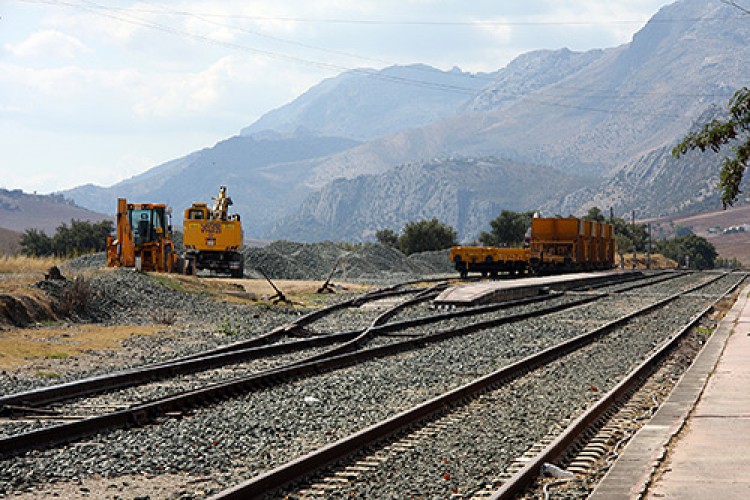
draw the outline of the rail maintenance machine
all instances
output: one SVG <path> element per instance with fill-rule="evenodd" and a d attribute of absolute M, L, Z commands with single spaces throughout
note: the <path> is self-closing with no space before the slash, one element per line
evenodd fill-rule
<path fill-rule="evenodd" d="M 194 203 L 184 213 L 184 231 L 183 240 L 185 252 L 182 271 L 186 274 L 196 274 L 198 270 L 206 269 L 229 274 L 233 277 L 240 278 L 244 275 L 244 259 L 240 252 L 243 240 L 243 233 L 239 214 L 228 214 L 228 207 L 232 204 L 232 200 L 226 195 L 226 186 L 221 186 L 218 197 L 214 198 L 214 206 L 211 210 L 206 203 Z"/>

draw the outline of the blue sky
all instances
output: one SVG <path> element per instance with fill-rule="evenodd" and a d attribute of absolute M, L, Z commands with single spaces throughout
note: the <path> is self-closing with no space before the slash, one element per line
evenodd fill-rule
<path fill-rule="evenodd" d="M 429 0 L 204 1 L 192 0 L 137 2 L 121 0 L 0 0 L 0 188 L 47 193 L 89 183 L 107 186 L 231 136 L 269 110 L 289 102 L 317 82 L 351 68 L 423 63 L 447 70 L 455 66 L 471 72 L 498 70 L 519 54 L 533 50 L 567 48 L 578 50 L 613 47 L 627 42 L 666 1 L 530 0 L 525 2 Z"/>

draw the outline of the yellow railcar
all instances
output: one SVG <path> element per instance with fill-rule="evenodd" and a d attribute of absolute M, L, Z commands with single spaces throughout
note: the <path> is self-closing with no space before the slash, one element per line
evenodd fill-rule
<path fill-rule="evenodd" d="M 451 248 L 450 259 L 463 278 L 470 272 L 478 272 L 485 276 L 496 276 L 500 273 L 523 274 L 529 272 L 537 274 L 608 269 L 614 267 L 614 227 L 610 224 L 602 222 L 594 222 L 571 217 L 567 218 L 532 218 L 528 248 L 506 248 L 459 246 Z"/>
<path fill-rule="evenodd" d="M 531 247 L 530 268 L 539 274 L 558 272 L 583 271 L 607 269 L 614 267 L 614 229 L 612 225 L 604 222 L 595 222 L 574 218 L 532 218 L 530 249 Z"/>

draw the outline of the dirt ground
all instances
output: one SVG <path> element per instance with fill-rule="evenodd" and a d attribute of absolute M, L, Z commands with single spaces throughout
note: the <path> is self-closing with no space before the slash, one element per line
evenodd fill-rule
<path fill-rule="evenodd" d="M 54 325 L 43 325 L 31 328 L 11 328 L 0 332 L 0 370 L 10 370 L 23 366 L 42 375 L 54 378 L 60 374 L 51 368 L 49 361 L 84 357 L 92 353 L 120 349 L 122 341 L 136 335 L 153 335 L 165 329 L 164 325 L 154 326 L 131 326 L 127 325 L 109 326 L 59 323 Z"/>
<path fill-rule="evenodd" d="M 202 497 L 213 488 L 221 489 L 225 487 L 218 483 L 215 478 L 208 476 L 194 476 L 182 474 L 164 474 L 153 476 L 136 476 L 132 475 L 113 478 L 95 477 L 84 479 L 78 482 L 64 482 L 46 485 L 35 491 L 15 494 L 13 498 L 22 499 L 55 498 L 70 499 L 74 498 L 123 499 L 140 498 L 144 499 L 189 498 Z"/>
<path fill-rule="evenodd" d="M 170 335 L 167 325 L 137 326 L 129 325 L 107 326 L 69 322 L 51 319 L 37 322 L 34 326 L 22 328 L 5 325 L 0 327 L 0 370 L 11 371 L 24 370 L 40 376 L 56 378 L 70 365 L 69 361 L 74 360 L 79 365 L 98 359 L 103 352 L 121 350 L 123 341 L 138 335 Z M 273 304 L 277 293 L 266 280 L 248 279 L 235 279 L 158 274 L 154 274 L 157 280 L 167 286 L 189 292 L 201 292 L 211 294 L 218 300 L 242 303 Z M 42 278 L 36 274 L 0 275 L 0 295 L 29 298 L 34 302 L 24 301 L 26 305 L 30 304 L 36 309 L 49 309 L 48 298 L 43 291 L 27 286 Z M 275 280 L 275 284 L 294 307 L 318 307 L 327 296 L 316 293 L 323 283 L 315 281 Z M 333 283 L 332 287 L 337 293 L 348 292 L 360 293 L 370 288 L 366 285 Z M 288 303 L 279 306 L 289 307 Z"/>

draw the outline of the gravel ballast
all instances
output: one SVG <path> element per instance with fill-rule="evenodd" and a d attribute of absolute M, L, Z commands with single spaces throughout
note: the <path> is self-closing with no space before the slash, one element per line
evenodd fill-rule
<path fill-rule="evenodd" d="M 558 313 L 553 317 L 517 322 L 386 358 L 253 393 L 237 399 L 196 411 L 195 415 L 129 431 L 118 431 L 56 450 L 34 452 L 0 462 L 0 490 L 6 493 L 42 487 L 49 481 L 77 481 L 86 477 L 130 475 L 157 475 L 180 472 L 196 476 L 211 476 L 212 480 L 187 494 L 200 496 L 221 487 L 233 484 L 362 428 L 417 403 L 497 369 L 540 348 L 580 333 L 614 314 L 613 299 Z M 618 335 L 604 350 L 610 353 L 605 366 L 588 362 L 593 356 L 583 357 L 587 361 L 568 364 L 540 379 L 542 412 L 530 407 L 509 416 L 498 416 L 513 437 L 494 450 L 479 451 L 480 458 L 467 459 L 465 470 L 475 469 L 469 462 L 481 463 L 490 453 L 500 465 L 507 457 L 519 455 L 556 420 L 588 404 L 595 395 L 581 390 L 582 378 L 604 391 L 662 336 L 712 300 L 711 295 L 728 288 L 728 279 L 694 296 L 683 299 Z M 666 296 L 706 276 L 701 275 L 646 289 L 649 294 Z M 510 390 L 509 400 L 529 394 L 534 385 Z M 644 299 L 625 297 L 620 307 L 627 309 Z M 448 491 L 441 482 L 437 490 L 426 489 L 418 491 L 441 496 Z M 579 378 L 576 365 L 591 364 Z M 473 477 L 464 481 L 477 487 L 479 480 Z"/>

